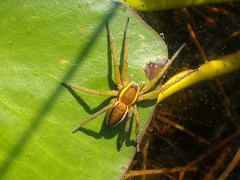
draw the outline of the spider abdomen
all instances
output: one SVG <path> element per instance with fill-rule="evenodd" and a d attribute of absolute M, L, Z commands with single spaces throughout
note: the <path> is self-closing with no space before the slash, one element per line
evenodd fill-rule
<path fill-rule="evenodd" d="M 106 117 L 106 123 L 108 127 L 113 127 L 117 125 L 124 120 L 125 117 L 128 111 L 128 107 L 122 102 L 121 101 L 117 101 L 112 109 L 109 110 Z"/>
<path fill-rule="evenodd" d="M 139 89 L 139 85 L 137 83 L 131 82 L 131 83 L 127 85 L 127 86 L 122 89 L 119 95 L 118 100 L 122 102 L 126 105 L 129 106 L 133 105 L 136 101 L 138 96 Z"/>

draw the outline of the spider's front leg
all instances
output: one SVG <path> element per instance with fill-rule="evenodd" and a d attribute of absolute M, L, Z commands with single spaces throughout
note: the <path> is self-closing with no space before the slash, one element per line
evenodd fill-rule
<path fill-rule="evenodd" d="M 127 57 L 128 51 L 127 53 L 128 47 L 128 33 L 129 19 L 128 17 L 125 30 L 124 35 L 123 54 L 122 68 L 121 75 L 120 74 L 119 66 L 117 60 L 116 50 L 115 43 L 113 39 L 112 33 L 108 24 L 107 22 L 107 29 L 110 41 L 112 56 L 113 56 L 114 74 L 115 81 L 119 90 L 121 90 L 125 85 L 126 87 L 127 82 L 126 78 L 127 68 Z"/>
<path fill-rule="evenodd" d="M 127 61 L 128 49 L 128 31 L 129 21 L 129 17 L 127 20 L 124 36 L 124 42 L 123 57 L 122 69 L 121 74 L 121 79 L 123 83 L 126 82 L 127 65 Z"/>
<path fill-rule="evenodd" d="M 122 83 L 121 81 L 119 67 L 117 61 L 116 49 L 114 40 L 113 39 L 112 33 L 110 29 L 108 22 L 107 24 L 106 24 L 109 37 L 110 40 L 111 50 L 113 57 L 114 72 L 115 82 L 117 84 L 117 88 L 120 89 L 122 88 Z"/>

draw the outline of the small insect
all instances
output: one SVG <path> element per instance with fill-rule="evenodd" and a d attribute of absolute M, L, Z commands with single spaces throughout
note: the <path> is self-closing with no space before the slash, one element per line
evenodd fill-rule
<path fill-rule="evenodd" d="M 167 63 L 168 59 L 163 59 L 161 60 L 156 60 L 155 62 L 151 62 L 146 65 L 144 69 L 145 73 L 145 76 L 151 81 L 160 71 L 165 65 Z"/>
<path fill-rule="evenodd" d="M 121 74 L 119 68 L 117 60 L 115 44 L 113 38 L 111 31 L 107 22 L 107 28 L 108 34 L 110 41 L 113 63 L 114 67 L 114 74 L 115 82 L 117 86 L 117 90 L 98 91 L 98 90 L 87 89 L 87 88 L 64 82 L 61 84 L 89 93 L 104 96 L 112 96 L 114 97 L 109 104 L 83 121 L 71 131 L 75 133 L 80 127 L 97 117 L 101 114 L 107 111 L 106 116 L 106 125 L 111 128 L 118 125 L 126 118 L 127 120 L 124 132 L 122 136 L 121 143 L 120 147 L 121 147 L 129 130 L 130 122 L 134 114 L 136 121 L 135 133 L 136 135 L 136 144 L 137 152 L 139 149 L 139 138 L 138 140 L 140 118 L 139 113 L 137 107 L 137 102 L 145 100 L 153 97 L 157 95 L 162 91 L 165 90 L 173 84 L 179 81 L 191 73 L 185 74 L 175 80 L 167 85 L 163 86 L 163 87 L 150 92 L 148 92 L 163 75 L 180 52 L 184 48 L 185 44 L 181 46 L 179 50 L 175 53 L 171 59 L 167 61 L 167 62 L 158 74 L 147 84 L 143 82 L 137 83 L 132 81 L 132 75 L 126 78 L 127 68 L 128 30 L 129 22 L 129 18 L 128 17 L 124 34 L 124 39 L 123 60 Z"/>

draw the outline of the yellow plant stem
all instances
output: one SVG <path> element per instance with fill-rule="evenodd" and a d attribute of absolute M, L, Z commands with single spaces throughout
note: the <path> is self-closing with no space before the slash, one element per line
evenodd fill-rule
<path fill-rule="evenodd" d="M 153 11 L 170 9 L 184 7 L 190 6 L 194 6 L 204 4 L 219 3 L 228 2 L 230 1 L 229 0 L 210 0 L 205 1 L 201 0 L 193 0 L 195 1 L 183 0 L 179 1 L 173 0 L 118 0 L 124 4 L 133 8 L 140 11 Z M 231 1 L 235 1 L 234 0 L 230 0 Z"/>
<path fill-rule="evenodd" d="M 170 87 L 158 95 L 157 103 L 158 103 L 167 97 L 176 92 L 193 84 L 219 76 L 233 71 L 239 68 L 240 68 L 240 50 L 236 51 L 238 52 L 228 55 L 224 56 L 218 59 L 207 62 L 200 66 L 199 69 L 180 81 Z M 165 84 L 166 85 L 172 81 L 176 78 L 181 76 L 183 74 L 192 70 L 187 70 L 177 74 L 167 81 Z"/>

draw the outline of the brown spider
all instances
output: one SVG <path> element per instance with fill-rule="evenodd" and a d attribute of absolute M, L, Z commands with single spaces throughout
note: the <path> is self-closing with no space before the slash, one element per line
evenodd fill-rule
<path fill-rule="evenodd" d="M 115 81 L 117 86 L 118 90 L 114 90 L 100 91 L 88 89 L 87 88 L 64 82 L 61 84 L 89 93 L 104 96 L 115 96 L 109 104 L 83 121 L 71 131 L 74 133 L 82 126 L 98 116 L 107 110 L 106 119 L 106 123 L 108 127 L 112 127 L 116 126 L 122 122 L 127 115 L 127 121 L 125 126 L 125 130 L 122 137 L 121 146 L 124 141 L 125 137 L 129 130 L 130 122 L 134 114 L 136 121 L 136 126 L 135 130 L 137 147 L 137 152 L 139 149 L 139 142 L 138 138 L 139 128 L 139 123 L 140 119 L 136 103 L 143 100 L 148 99 L 159 94 L 160 92 L 165 90 L 172 85 L 185 77 L 191 73 L 185 74 L 166 85 L 162 87 L 151 92 L 145 93 L 154 86 L 157 81 L 162 77 L 173 61 L 177 56 L 183 48 L 185 44 L 180 47 L 180 48 L 166 64 L 156 76 L 146 86 L 144 82 L 140 82 L 139 84 L 132 82 L 132 74 L 126 79 L 127 65 L 127 58 L 128 36 L 128 30 L 129 18 L 128 18 L 125 30 L 124 39 L 123 59 L 122 70 L 120 75 L 119 65 L 118 67 L 115 45 L 108 23 L 107 24 L 107 29 L 110 40 L 112 56 L 113 56 L 114 72 Z"/>

